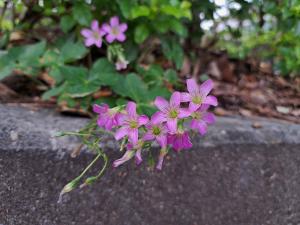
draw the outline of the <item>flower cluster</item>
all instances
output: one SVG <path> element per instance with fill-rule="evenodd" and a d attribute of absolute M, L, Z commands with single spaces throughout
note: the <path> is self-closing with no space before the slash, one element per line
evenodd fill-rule
<path fill-rule="evenodd" d="M 188 149 L 192 147 L 189 131 L 194 130 L 198 131 L 203 136 L 207 131 L 207 126 L 215 121 L 214 115 L 208 111 L 210 106 L 217 106 L 217 98 L 209 94 L 213 87 L 213 80 L 208 80 L 199 86 L 194 79 L 187 79 L 187 88 L 188 92 L 174 92 L 169 101 L 159 96 L 155 99 L 154 104 L 159 110 L 153 114 L 150 119 L 145 115 L 139 115 L 136 110 L 136 103 L 129 101 L 124 110 L 120 107 L 110 108 L 105 104 L 101 106 L 97 105 L 94 106 L 94 112 L 99 113 L 97 125 L 110 131 L 115 128 L 114 136 L 116 140 L 123 140 L 127 149 L 122 158 L 114 161 L 113 166 L 117 167 L 134 157 L 137 164 L 142 163 L 142 151 L 148 146 L 155 142 L 161 147 L 158 161 L 156 168 L 161 170 L 164 158 L 168 151 L 168 147 L 172 147 L 177 152 L 184 149 Z"/>
<path fill-rule="evenodd" d="M 85 45 L 88 47 L 94 45 L 96 46 L 101 49 L 104 37 L 109 44 L 110 44 L 117 41 L 120 42 L 124 42 L 126 39 L 125 31 L 129 28 L 128 27 L 126 23 L 120 23 L 119 18 L 120 17 L 115 16 L 110 19 L 109 23 L 105 23 L 100 27 L 99 23 L 96 19 L 92 21 L 90 29 L 89 28 L 85 28 L 81 30 L 81 34 L 85 39 Z M 123 51 L 120 51 L 116 53 L 116 63 L 115 65 L 117 70 L 120 70 L 128 68 L 127 67 L 128 62 L 125 58 L 122 52 Z"/>

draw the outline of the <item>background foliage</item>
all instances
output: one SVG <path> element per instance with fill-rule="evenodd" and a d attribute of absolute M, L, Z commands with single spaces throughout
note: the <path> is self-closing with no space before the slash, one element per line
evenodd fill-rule
<path fill-rule="evenodd" d="M 226 49 L 232 57 L 245 58 L 253 56 L 272 62 L 276 71 L 281 74 L 293 76 L 300 73 L 300 44 L 299 40 L 300 30 L 300 5 L 298 0 L 226 0 L 228 15 L 218 15 L 220 7 L 216 2 L 208 0 L 93 0 L 86 1 L 48 0 L 31 0 L 27 1 L 13 0 L 0 3 L 2 9 L 0 17 L 1 34 L 0 43 L 0 80 L 15 71 L 30 76 L 34 79 L 45 73 L 53 80 L 49 84 L 49 89 L 43 94 L 43 98 L 48 99 L 57 95 L 58 104 L 65 104 L 69 107 L 78 107 L 86 112 L 94 102 L 105 102 L 112 106 L 125 103 L 126 99 L 131 99 L 139 103 L 139 110 L 149 115 L 153 110 L 149 103 L 158 95 L 168 97 L 174 88 L 180 88 L 177 74 L 182 67 L 185 56 L 192 58 L 197 56 L 196 51 L 204 37 L 213 37 L 216 41 L 215 49 Z M 105 47 L 99 49 L 95 47 L 87 48 L 83 45 L 83 38 L 80 34 L 80 30 L 84 27 L 89 27 L 92 20 L 96 19 L 101 23 L 116 15 L 128 24 L 127 39 L 123 45 L 125 58 L 130 62 L 128 68 L 121 72 L 117 71 L 113 63 L 108 60 Z M 199 25 L 210 22 L 209 30 Z M 106 90 L 113 93 L 105 95 Z"/>

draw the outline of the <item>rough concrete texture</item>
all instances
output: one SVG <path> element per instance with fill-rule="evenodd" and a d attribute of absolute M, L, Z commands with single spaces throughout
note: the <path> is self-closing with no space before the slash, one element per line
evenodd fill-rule
<path fill-rule="evenodd" d="M 64 184 L 77 175 L 93 156 L 85 153 L 74 159 L 68 156 L 77 140 L 64 138 L 57 139 L 51 138 L 56 131 L 77 129 L 85 124 L 88 120 L 72 117 L 63 117 L 48 111 L 33 112 L 26 109 L 0 105 L 0 224 L 7 225 L 110 225 L 271 225 L 293 225 L 300 224 L 300 126 L 287 123 L 276 122 L 263 119 L 219 118 L 217 124 L 211 127 L 206 137 L 195 139 L 193 149 L 176 154 L 172 152 L 167 159 L 162 172 L 153 171 L 144 163 L 138 168 L 131 162 L 118 169 L 109 169 L 101 181 L 89 188 L 75 191 L 65 196 L 62 204 L 57 204 L 58 195 Z M 117 144 L 108 138 L 105 144 L 111 158 L 116 159 L 122 155 L 115 148 Z M 263 128 L 256 129 L 251 126 L 253 121 L 259 121 Z"/>

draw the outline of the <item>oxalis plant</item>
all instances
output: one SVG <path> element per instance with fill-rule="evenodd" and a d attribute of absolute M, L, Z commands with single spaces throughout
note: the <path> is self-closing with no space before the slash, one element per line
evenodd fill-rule
<path fill-rule="evenodd" d="M 215 118 L 212 112 L 208 112 L 209 106 L 217 106 L 217 101 L 216 97 L 209 94 L 213 87 L 213 80 L 207 80 L 199 86 L 193 78 L 186 81 L 188 92 L 174 92 L 171 96 L 169 102 L 164 98 L 159 96 L 155 98 L 154 104 L 158 110 L 149 118 L 145 115 L 139 115 L 136 110 L 137 106 L 136 102 L 130 101 L 125 105 L 110 108 L 107 104 L 97 105 L 93 105 L 93 109 L 94 113 L 98 114 L 97 119 L 92 120 L 86 127 L 77 132 L 62 132 L 59 136 L 70 135 L 76 135 L 82 138 L 83 144 L 97 153 L 96 157 L 83 171 L 80 175 L 64 186 L 60 194 L 59 201 L 61 201 L 63 194 L 71 191 L 77 187 L 83 187 L 92 184 L 101 177 L 108 166 L 108 157 L 101 147 L 101 134 L 106 133 L 112 135 L 116 140 L 121 142 L 120 147 L 120 151 L 125 151 L 122 157 L 113 161 L 112 167 L 116 168 L 135 157 L 135 162 L 138 166 L 143 162 L 142 152 L 152 152 L 151 146 L 156 142 L 160 147 L 160 153 L 157 160 L 156 169 L 161 171 L 163 164 L 164 158 L 168 153 L 170 149 L 178 152 L 192 147 L 190 136 L 192 132 L 199 132 L 200 135 L 204 135 L 207 131 L 207 126 L 215 122 Z M 88 177 L 83 181 L 86 173 L 101 157 L 104 163 L 97 175 Z"/>

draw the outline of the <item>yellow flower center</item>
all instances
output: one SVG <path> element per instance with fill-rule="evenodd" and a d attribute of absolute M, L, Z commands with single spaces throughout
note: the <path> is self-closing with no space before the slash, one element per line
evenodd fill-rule
<path fill-rule="evenodd" d="M 202 103 L 202 99 L 201 96 L 195 96 L 192 98 L 192 102 L 196 104 L 201 104 Z"/>
<path fill-rule="evenodd" d="M 137 128 L 138 128 L 138 123 L 136 121 L 132 120 L 133 121 L 129 121 L 129 124 L 130 128 L 134 129 Z"/>
<path fill-rule="evenodd" d="M 154 126 L 152 129 L 153 134 L 155 135 L 159 135 L 161 132 L 160 128 L 158 126 Z"/>
<path fill-rule="evenodd" d="M 177 118 L 178 114 L 177 110 L 173 109 L 172 108 L 169 112 L 169 117 L 173 119 Z"/>

